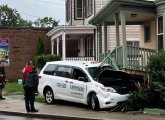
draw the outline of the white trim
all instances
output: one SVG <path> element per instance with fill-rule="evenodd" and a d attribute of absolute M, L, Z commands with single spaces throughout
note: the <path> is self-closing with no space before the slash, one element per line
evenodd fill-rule
<path fill-rule="evenodd" d="M 57 39 L 57 55 L 59 55 L 59 36 Z"/>
<path fill-rule="evenodd" d="M 62 57 L 64 61 L 66 58 L 66 44 L 65 31 L 62 36 Z"/>

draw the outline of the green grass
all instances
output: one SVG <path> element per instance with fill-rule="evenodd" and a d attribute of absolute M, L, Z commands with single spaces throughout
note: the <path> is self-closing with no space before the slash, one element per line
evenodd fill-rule
<path fill-rule="evenodd" d="M 5 88 L 3 89 L 4 95 L 9 95 L 18 94 L 22 94 L 23 95 L 24 90 L 23 92 L 23 87 L 20 83 L 19 85 L 18 82 L 8 82 L 5 84 Z M 42 97 L 39 95 L 38 97 L 37 95 L 35 101 L 41 103 L 45 103 L 45 101 L 44 97 Z"/>
<path fill-rule="evenodd" d="M 23 89 L 22 85 L 21 85 L 16 82 L 14 82 L 10 83 L 12 82 L 7 82 L 5 85 L 5 89 L 4 87 L 3 92 L 6 94 L 4 95 L 9 95 L 13 93 L 21 93 L 19 94 L 23 93 Z"/>
<path fill-rule="evenodd" d="M 38 95 L 35 99 L 35 102 L 41 103 L 45 103 L 45 99 L 44 98 L 39 96 L 38 98 Z"/>

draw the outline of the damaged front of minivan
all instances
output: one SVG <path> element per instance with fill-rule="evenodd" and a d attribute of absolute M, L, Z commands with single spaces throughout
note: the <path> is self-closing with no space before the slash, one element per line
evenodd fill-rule
<path fill-rule="evenodd" d="M 99 107 L 102 108 L 107 108 L 114 107 L 123 102 L 127 100 L 130 92 L 136 90 L 136 87 L 135 87 L 133 78 L 128 74 L 124 72 L 110 68 L 108 67 L 110 66 L 105 66 L 101 68 L 97 67 L 88 68 L 89 73 L 95 81 L 98 86 L 99 86 L 99 90 L 96 96 L 99 102 Z"/>

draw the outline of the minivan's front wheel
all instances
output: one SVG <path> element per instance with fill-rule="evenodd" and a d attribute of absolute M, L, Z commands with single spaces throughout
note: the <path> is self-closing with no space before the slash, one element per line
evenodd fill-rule
<path fill-rule="evenodd" d="M 96 111 L 98 111 L 100 108 L 99 102 L 97 96 L 94 94 L 91 95 L 90 104 L 92 109 Z"/>
<path fill-rule="evenodd" d="M 53 92 L 51 88 L 50 88 L 46 90 L 45 95 L 45 99 L 48 104 L 50 104 L 54 103 L 54 96 Z"/>

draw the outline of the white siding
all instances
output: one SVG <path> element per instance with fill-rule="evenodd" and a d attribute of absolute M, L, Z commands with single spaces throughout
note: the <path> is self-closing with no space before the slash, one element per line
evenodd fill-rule
<path fill-rule="evenodd" d="M 140 41 L 141 36 L 140 32 L 141 28 L 140 30 L 141 27 L 138 25 L 130 25 L 126 27 L 126 37 L 127 41 Z M 108 35 L 107 40 L 107 49 L 111 51 L 116 47 L 116 39 L 115 26 L 108 26 L 107 29 L 107 37 Z M 104 34 L 102 31 L 102 52 L 104 52 Z M 120 31 L 120 45 L 122 45 L 121 32 L 121 28 Z M 103 32 L 103 27 L 102 30 Z"/>

